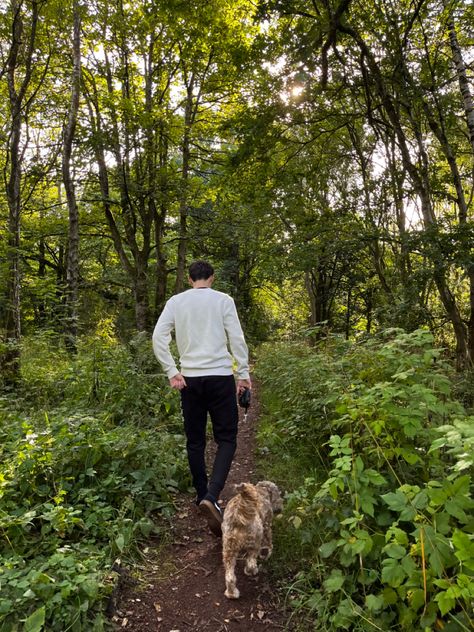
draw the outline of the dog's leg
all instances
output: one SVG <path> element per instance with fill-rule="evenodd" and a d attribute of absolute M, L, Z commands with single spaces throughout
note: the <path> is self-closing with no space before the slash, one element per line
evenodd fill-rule
<path fill-rule="evenodd" d="M 262 545 L 260 551 L 260 557 L 263 559 L 268 559 L 271 554 L 273 549 L 272 540 L 272 529 L 271 522 L 268 522 L 265 526 L 264 532 L 262 540 Z"/>
<path fill-rule="evenodd" d="M 258 569 L 257 558 L 260 551 L 260 544 L 254 547 L 248 548 L 244 571 L 245 575 L 253 576 L 258 574 Z"/>
<path fill-rule="evenodd" d="M 226 585 L 225 596 L 230 599 L 238 599 L 240 595 L 239 591 L 236 586 L 236 581 L 235 568 L 237 556 L 236 556 L 235 552 L 227 551 L 225 545 L 225 541 L 223 544 L 223 562 L 225 573 L 225 583 Z"/>

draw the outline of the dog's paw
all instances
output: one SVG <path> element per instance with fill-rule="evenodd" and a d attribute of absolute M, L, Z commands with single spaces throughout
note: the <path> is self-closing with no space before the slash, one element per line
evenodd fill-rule
<path fill-rule="evenodd" d="M 270 547 L 262 547 L 260 550 L 259 556 L 260 558 L 265 560 L 269 558 L 271 554 L 272 550 Z"/>
<path fill-rule="evenodd" d="M 257 565 L 253 565 L 249 566 L 245 566 L 244 569 L 244 573 L 248 576 L 254 576 L 258 574 L 258 570 L 259 570 Z"/>
<path fill-rule="evenodd" d="M 240 597 L 240 593 L 238 589 L 236 588 L 233 590 L 226 589 L 225 593 L 224 593 L 227 598 L 230 599 L 237 599 Z"/>

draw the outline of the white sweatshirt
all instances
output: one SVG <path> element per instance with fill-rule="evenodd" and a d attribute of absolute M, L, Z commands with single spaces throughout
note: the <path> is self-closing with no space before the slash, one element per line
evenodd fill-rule
<path fill-rule="evenodd" d="M 185 376 L 233 375 L 232 355 L 237 363 L 237 378 L 242 379 L 249 379 L 248 350 L 233 299 L 227 294 L 208 288 L 193 288 L 170 298 L 158 320 L 153 333 L 153 350 L 169 379 L 179 372 Z M 177 368 L 169 348 L 173 328 L 175 331 L 176 341 L 180 357 L 180 372 Z M 227 339 L 230 345 L 232 356 L 227 347 Z"/>

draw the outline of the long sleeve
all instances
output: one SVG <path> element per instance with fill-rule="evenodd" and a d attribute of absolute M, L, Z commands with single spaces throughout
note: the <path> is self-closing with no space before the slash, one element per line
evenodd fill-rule
<path fill-rule="evenodd" d="M 153 333 L 152 340 L 153 348 L 155 355 L 169 379 L 176 375 L 179 372 L 174 359 L 170 351 L 169 347 L 171 339 L 171 333 L 175 326 L 175 319 L 173 303 L 170 299 L 166 304 L 157 322 Z"/>
<path fill-rule="evenodd" d="M 230 298 L 226 302 L 224 314 L 224 326 L 229 341 L 231 352 L 237 363 L 237 369 L 236 374 L 239 379 L 249 379 L 249 372 L 248 349 L 244 336 L 235 305 L 234 300 Z"/>

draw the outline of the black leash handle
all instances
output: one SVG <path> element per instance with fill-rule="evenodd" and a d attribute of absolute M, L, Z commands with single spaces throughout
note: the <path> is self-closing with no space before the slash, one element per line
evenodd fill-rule
<path fill-rule="evenodd" d="M 247 416 L 248 408 L 250 407 L 251 399 L 251 392 L 250 388 L 246 387 L 242 390 L 241 390 L 238 396 L 238 403 L 240 407 L 245 409 L 245 413 L 244 420 L 245 420 Z"/>

